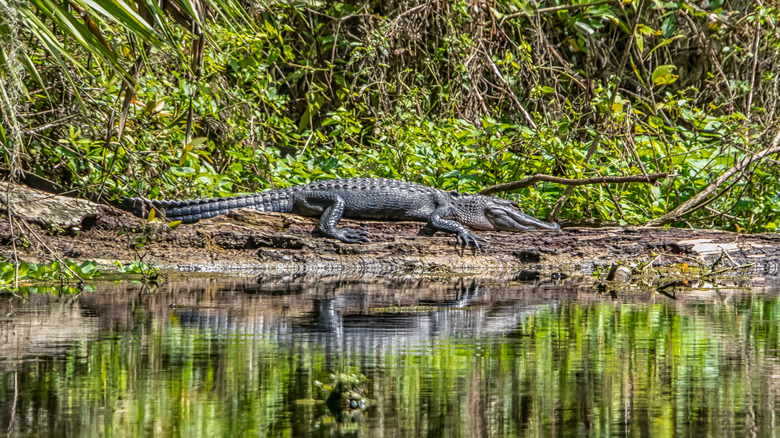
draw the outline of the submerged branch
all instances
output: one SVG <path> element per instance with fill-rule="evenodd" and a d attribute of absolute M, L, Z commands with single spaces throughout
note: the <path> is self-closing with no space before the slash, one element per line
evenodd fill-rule
<path fill-rule="evenodd" d="M 606 176 L 578 179 L 564 178 L 541 174 L 533 175 L 516 181 L 499 184 L 489 187 L 478 192 L 480 194 L 487 195 L 495 193 L 509 191 L 530 186 L 540 182 L 549 182 L 571 186 L 578 186 L 603 183 L 607 184 L 637 182 L 641 182 L 654 184 L 660 179 L 667 178 L 670 173 L 655 173 L 646 175 L 612 176 Z"/>

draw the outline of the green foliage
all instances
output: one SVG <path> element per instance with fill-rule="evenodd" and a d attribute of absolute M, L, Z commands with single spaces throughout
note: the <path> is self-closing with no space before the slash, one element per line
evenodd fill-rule
<path fill-rule="evenodd" d="M 196 75 L 186 54 L 194 40 L 188 29 L 159 24 L 150 31 L 140 24 L 121 22 L 127 32 L 117 31 L 121 10 L 109 9 L 96 13 L 114 59 L 97 47 L 84 52 L 84 42 L 67 33 L 56 38 L 58 59 L 47 45 L 5 54 L 33 67 L 20 76 L 27 95 L 14 106 L 41 130 L 6 139 L 5 160 L 78 189 L 104 190 L 115 197 L 138 194 L 149 197 L 223 196 L 332 178 L 359 176 L 392 177 L 469 192 L 537 173 L 573 178 L 665 172 L 676 175 L 653 186 L 642 184 L 581 186 L 572 191 L 559 215 L 564 219 L 603 218 L 635 225 L 663 215 L 695 196 L 745 156 L 771 145 L 779 107 L 776 47 L 780 46 L 777 9 L 758 5 L 639 2 L 594 5 L 539 3 L 520 0 L 477 6 L 455 0 L 442 9 L 426 3 L 270 3 L 245 14 L 230 3 L 211 4 L 215 19 L 205 24 L 209 38 Z M 729 180 L 699 208 L 685 217 L 689 224 L 757 232 L 776 229 L 780 176 L 776 167 L 761 162 Z M 121 140 L 117 136 L 117 118 L 123 73 L 139 55 L 137 41 L 149 42 L 148 65 L 134 79 L 135 89 Z M 544 215 L 563 193 L 563 186 L 543 183 L 511 194 L 533 214 Z M 39 22 L 21 20 L 16 35 L 37 35 L 63 25 L 68 9 Z M 155 11 L 157 23 L 166 23 L 164 11 Z M 67 18 L 73 30 L 85 24 Z M 103 72 L 109 61 L 118 74 Z M 10 47 L 11 28 L 3 46 Z M 43 6 L 30 2 L 30 11 Z"/>
<path fill-rule="evenodd" d="M 137 261 L 129 263 L 123 264 L 115 260 L 114 264 L 117 268 L 117 272 L 124 274 L 140 274 L 145 275 L 151 272 L 156 272 L 156 268 L 154 268 L 141 261 Z"/>
<path fill-rule="evenodd" d="M 66 283 L 75 280 L 80 281 L 94 279 L 104 274 L 96 261 L 85 261 L 78 263 L 68 260 L 56 261 L 49 263 L 29 263 L 21 261 L 17 264 L 10 262 L 0 262 L 0 292 L 39 293 L 72 294 L 84 291 L 94 291 L 94 285 L 82 285 L 74 287 L 67 284 L 56 286 L 51 285 L 52 282 Z M 141 260 L 123 265 L 115 260 L 114 264 L 119 274 L 136 274 L 142 276 L 143 282 L 150 283 L 154 281 L 158 275 L 157 269 L 148 265 Z M 13 286 L 15 282 L 19 285 Z"/>
<path fill-rule="evenodd" d="M 94 292 L 96 288 L 92 285 L 85 284 L 77 286 L 72 286 L 68 284 L 62 284 L 64 285 L 24 286 L 14 287 L 4 286 L 0 286 L 0 294 L 5 293 L 9 293 L 17 296 L 28 297 L 32 294 L 33 295 L 48 294 L 57 296 L 64 295 L 76 295 L 83 292 Z"/>
<path fill-rule="evenodd" d="M 55 281 L 79 279 L 89 279 L 100 275 L 97 262 L 93 261 L 85 261 L 79 264 L 65 259 L 63 262 L 56 261 L 49 263 L 33 263 L 19 262 L 17 265 L 11 262 L 0 262 L 0 285 L 6 285 L 14 283 L 15 280 L 22 281 Z"/>
<path fill-rule="evenodd" d="M 74 287 L 67 284 L 68 281 L 92 279 L 102 274 L 96 261 L 86 261 L 79 263 L 68 260 L 62 262 L 56 261 L 49 263 L 27 263 L 22 261 L 17 264 L 10 262 L 0 262 L 0 292 L 19 293 L 23 295 L 44 293 L 61 294 L 73 294 L 85 291 L 93 291 L 94 287 L 90 285 L 82 285 L 78 287 Z M 52 282 L 62 282 L 67 283 L 58 286 L 51 285 Z"/>

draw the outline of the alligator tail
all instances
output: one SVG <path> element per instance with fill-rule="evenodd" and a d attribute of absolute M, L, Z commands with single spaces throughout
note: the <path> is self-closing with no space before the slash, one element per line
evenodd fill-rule
<path fill-rule="evenodd" d="M 130 199 L 142 217 L 146 217 L 150 206 L 154 208 L 158 213 L 168 221 L 180 221 L 184 223 L 192 223 L 204 219 L 226 214 L 231 211 L 243 208 L 249 208 L 265 212 L 291 212 L 293 205 L 293 193 L 287 190 L 282 189 L 241 196 L 204 199 L 184 200 L 147 200 L 139 198 Z"/>

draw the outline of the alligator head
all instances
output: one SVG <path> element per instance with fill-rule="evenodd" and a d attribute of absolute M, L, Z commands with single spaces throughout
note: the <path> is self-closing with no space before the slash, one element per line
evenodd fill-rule
<path fill-rule="evenodd" d="M 540 229 L 545 230 L 557 230 L 561 227 L 556 223 L 545 222 L 530 216 L 521 211 L 518 204 L 501 198 L 491 196 L 460 194 L 456 192 L 451 192 L 454 208 L 455 206 L 454 218 L 461 223 L 477 230 L 496 230 L 518 232 Z"/>

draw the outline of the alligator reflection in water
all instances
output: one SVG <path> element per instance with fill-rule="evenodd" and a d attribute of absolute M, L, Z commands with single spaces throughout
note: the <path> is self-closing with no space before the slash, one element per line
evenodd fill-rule
<path fill-rule="evenodd" d="M 225 331 L 233 334 L 274 335 L 279 341 L 306 342 L 321 345 L 328 354 L 337 354 L 347 350 L 386 352 L 413 351 L 437 341 L 464 336 L 474 339 L 515 330 L 523 319 L 538 312 L 555 312 L 555 301 L 547 301 L 543 304 L 530 304 L 526 301 L 490 307 L 490 296 L 482 297 L 480 291 L 487 289 L 473 281 L 449 283 L 411 281 L 382 286 L 383 295 L 376 295 L 375 285 L 335 279 L 324 283 L 318 283 L 325 293 L 315 293 L 310 302 L 312 309 L 294 318 L 271 318 L 267 315 L 259 315 L 255 318 L 222 312 L 219 308 L 187 307 L 176 306 L 174 313 L 182 326 Z M 258 296 L 276 297 L 293 293 L 307 281 L 292 282 L 280 287 L 260 279 L 258 289 L 245 285 L 240 286 Z M 532 293 L 535 287 L 526 287 L 527 293 Z M 396 300 L 388 299 L 388 295 L 395 296 Z"/>

